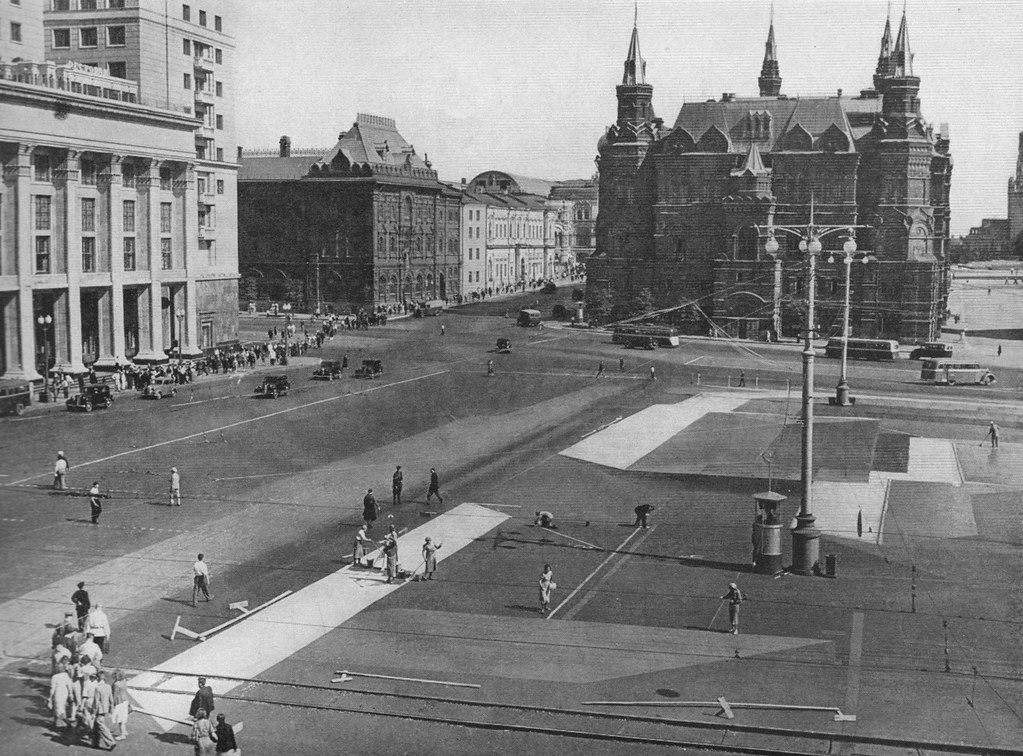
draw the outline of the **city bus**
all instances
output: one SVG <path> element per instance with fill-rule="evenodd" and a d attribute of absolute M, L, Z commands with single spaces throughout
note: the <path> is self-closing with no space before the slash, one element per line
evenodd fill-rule
<path fill-rule="evenodd" d="M 976 384 L 987 386 L 996 382 L 995 376 L 988 370 L 977 363 L 957 362 L 946 359 L 926 359 L 922 364 L 920 380 L 941 385 Z"/>
<path fill-rule="evenodd" d="M 522 309 L 519 314 L 517 320 L 517 325 L 521 327 L 539 327 L 542 321 L 542 317 L 539 311 L 531 309 Z"/>
<path fill-rule="evenodd" d="M 627 345 L 631 342 L 630 336 L 648 336 L 653 338 L 657 346 L 668 348 L 678 347 L 680 344 L 678 330 L 672 326 L 641 324 L 627 324 L 613 327 L 612 343 Z"/>
<path fill-rule="evenodd" d="M 898 360 L 900 347 L 898 341 L 878 339 L 863 339 L 849 338 L 847 354 L 849 359 L 879 360 Z M 842 337 L 833 337 L 828 340 L 825 350 L 826 357 L 833 358 L 842 358 L 843 341 Z"/>

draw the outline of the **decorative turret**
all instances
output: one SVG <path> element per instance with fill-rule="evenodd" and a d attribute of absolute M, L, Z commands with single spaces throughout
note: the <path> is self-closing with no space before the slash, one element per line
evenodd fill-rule
<path fill-rule="evenodd" d="M 879 93 L 883 93 L 887 80 L 893 75 L 892 58 L 892 40 L 890 18 L 890 5 L 889 12 L 886 22 L 881 42 L 879 58 L 873 79 L 874 83 L 874 87 Z"/>
<path fill-rule="evenodd" d="M 920 113 L 919 91 L 920 79 L 912 74 L 912 53 L 909 46 L 907 17 L 904 9 L 895 45 L 890 56 L 891 75 L 884 82 L 882 111 L 886 118 L 907 120 L 917 118 Z"/>
<path fill-rule="evenodd" d="M 652 106 L 652 97 L 653 87 L 645 82 L 645 62 L 641 57 L 638 33 L 638 9 L 625 64 L 622 84 L 616 87 L 618 103 L 618 123 L 621 127 L 629 123 L 633 126 L 654 122 L 655 118 Z"/>
<path fill-rule="evenodd" d="M 769 32 L 765 47 L 765 53 L 761 72 L 758 80 L 761 97 L 775 97 L 779 95 L 782 81 L 777 57 L 773 24 L 773 3 L 772 5 Z"/>

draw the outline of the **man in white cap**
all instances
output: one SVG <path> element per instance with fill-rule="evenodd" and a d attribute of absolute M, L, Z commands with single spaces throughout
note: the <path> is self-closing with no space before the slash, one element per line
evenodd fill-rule
<path fill-rule="evenodd" d="M 730 630 L 731 634 L 738 634 L 739 616 L 739 608 L 744 598 L 735 582 L 729 584 L 729 589 L 724 596 L 721 597 L 722 600 L 729 599 L 729 617 L 731 629 Z"/>
<path fill-rule="evenodd" d="M 180 487 L 180 477 L 176 467 L 172 467 L 170 481 L 169 506 L 180 506 L 181 502 Z"/>
<path fill-rule="evenodd" d="M 70 468 L 66 457 L 63 451 L 58 451 L 54 469 L 54 488 L 58 490 L 67 490 L 67 475 Z"/>

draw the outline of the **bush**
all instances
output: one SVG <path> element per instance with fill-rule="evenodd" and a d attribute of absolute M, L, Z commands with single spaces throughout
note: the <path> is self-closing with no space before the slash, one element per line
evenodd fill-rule
<path fill-rule="evenodd" d="M 552 318 L 561 320 L 566 318 L 568 314 L 566 307 L 562 304 L 558 304 L 553 307 L 552 312 Z"/>

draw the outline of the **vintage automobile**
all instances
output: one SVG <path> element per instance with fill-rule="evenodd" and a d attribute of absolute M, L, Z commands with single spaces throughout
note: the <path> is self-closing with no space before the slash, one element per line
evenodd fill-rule
<path fill-rule="evenodd" d="M 940 342 L 924 342 L 912 349 L 909 358 L 912 360 L 934 358 L 944 358 L 951 357 L 953 353 L 953 349 L 951 344 Z"/>
<path fill-rule="evenodd" d="M 498 338 L 496 344 L 496 352 L 500 354 L 507 354 L 511 352 L 512 348 L 512 343 L 510 339 L 506 338 Z"/>
<path fill-rule="evenodd" d="M 279 396 L 287 394 L 290 387 L 290 382 L 287 376 L 280 375 L 274 376 L 266 376 L 261 383 L 255 390 L 256 395 L 260 396 L 269 397 L 276 399 Z"/>
<path fill-rule="evenodd" d="M 382 360 L 377 359 L 364 359 L 360 368 L 355 369 L 354 378 L 360 378 L 375 379 L 383 374 Z"/>
<path fill-rule="evenodd" d="M 109 385 L 88 385 L 84 391 L 67 399 L 66 406 L 69 411 L 79 411 L 90 412 L 95 408 L 110 408 L 114 400 Z"/>
<path fill-rule="evenodd" d="M 171 376 L 163 376 L 159 377 L 155 377 L 142 389 L 141 398 L 143 399 L 160 400 L 164 398 L 171 398 L 175 396 L 177 392 L 176 384 Z"/>
<path fill-rule="evenodd" d="M 0 415 L 13 414 L 19 416 L 23 414 L 25 409 L 30 403 L 30 385 L 24 384 L 6 389 L 0 389 Z"/>
<path fill-rule="evenodd" d="M 321 360 L 320 366 L 314 372 L 313 379 L 325 379 L 331 381 L 342 377 L 342 362 L 339 360 Z"/>

